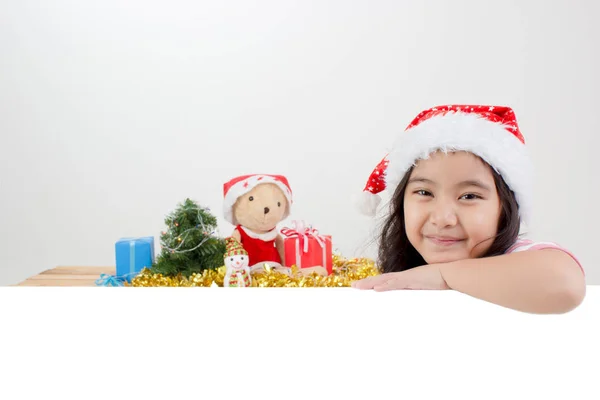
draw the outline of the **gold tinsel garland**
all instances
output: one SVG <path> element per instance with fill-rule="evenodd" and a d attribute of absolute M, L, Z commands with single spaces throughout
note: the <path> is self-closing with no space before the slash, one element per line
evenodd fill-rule
<path fill-rule="evenodd" d="M 321 276 L 315 273 L 308 275 L 300 274 L 296 266 L 292 266 L 292 272 L 290 276 L 265 266 L 263 271 L 252 273 L 252 287 L 349 287 L 353 281 L 380 274 L 373 260 L 365 258 L 346 259 L 338 255 L 333 255 L 333 262 L 332 273 L 328 276 Z M 209 287 L 214 285 L 222 287 L 225 275 L 225 267 L 223 266 L 215 270 L 206 270 L 201 273 L 194 273 L 190 277 L 180 276 L 170 277 L 152 273 L 150 269 L 144 269 L 134 278 L 129 286 L 140 287 Z"/>

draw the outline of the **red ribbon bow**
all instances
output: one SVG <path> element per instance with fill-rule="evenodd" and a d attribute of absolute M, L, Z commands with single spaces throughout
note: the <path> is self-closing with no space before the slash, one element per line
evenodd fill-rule
<path fill-rule="evenodd" d="M 320 235 L 318 231 L 310 226 L 306 227 L 304 221 L 292 221 L 292 228 L 284 228 L 281 230 L 281 234 L 287 237 L 291 238 L 295 237 L 298 238 L 303 246 L 303 251 L 304 253 L 308 252 L 308 238 L 311 237 L 317 240 L 321 247 L 324 248 L 326 239 L 324 236 Z"/>

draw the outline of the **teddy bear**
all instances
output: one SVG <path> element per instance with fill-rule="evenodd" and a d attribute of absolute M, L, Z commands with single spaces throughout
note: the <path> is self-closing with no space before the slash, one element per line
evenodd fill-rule
<path fill-rule="evenodd" d="M 277 230 L 277 225 L 290 215 L 292 202 L 292 192 L 287 178 L 281 175 L 259 174 L 239 176 L 230 180 L 224 184 L 223 191 L 224 195 L 223 210 L 225 219 L 235 226 L 231 236 L 239 242 L 248 254 L 250 270 L 254 271 L 262 269 L 265 263 L 277 270 L 289 274 L 291 269 L 283 265 L 284 255 L 284 248 L 283 239 Z"/>

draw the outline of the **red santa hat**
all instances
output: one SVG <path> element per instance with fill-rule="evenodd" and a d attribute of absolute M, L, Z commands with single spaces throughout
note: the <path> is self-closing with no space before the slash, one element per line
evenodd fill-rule
<path fill-rule="evenodd" d="M 393 192 L 406 173 L 418 160 L 428 158 L 430 154 L 438 150 L 446 152 L 455 151 L 468 151 L 480 157 L 499 173 L 513 192 L 519 205 L 521 219 L 525 221 L 529 219 L 531 211 L 533 170 L 523 136 L 519 129 L 514 112 L 511 108 L 502 106 L 464 105 L 445 105 L 422 111 L 396 139 L 390 152 L 383 158 L 370 175 L 359 204 L 361 210 L 364 214 L 374 216 L 381 199 L 377 194 L 387 189 Z"/>
<path fill-rule="evenodd" d="M 223 190 L 224 196 L 223 210 L 225 219 L 233 225 L 239 225 L 233 214 L 233 206 L 239 197 L 249 192 L 258 185 L 269 183 L 274 184 L 282 190 L 288 202 L 283 218 L 289 216 L 292 203 L 292 192 L 289 184 L 287 178 L 281 175 L 257 174 L 245 175 L 234 178 L 224 184 Z"/>

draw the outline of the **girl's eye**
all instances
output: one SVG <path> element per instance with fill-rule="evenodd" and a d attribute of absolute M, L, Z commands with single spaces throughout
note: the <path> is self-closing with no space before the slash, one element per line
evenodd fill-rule
<path fill-rule="evenodd" d="M 415 192 L 417 194 L 421 196 L 430 196 L 431 194 L 431 193 L 425 190 L 419 190 Z"/>
<path fill-rule="evenodd" d="M 469 200 L 480 199 L 481 199 L 481 197 L 475 194 L 469 193 L 462 196 L 461 195 L 461 199 Z"/>
<path fill-rule="evenodd" d="M 251 195 L 249 198 L 249 201 L 253 201 L 254 199 L 253 195 L 252 197 Z"/>
<path fill-rule="evenodd" d="M 280 207 L 281 205 L 281 203 L 279 202 L 277 202 L 277 206 Z"/>

